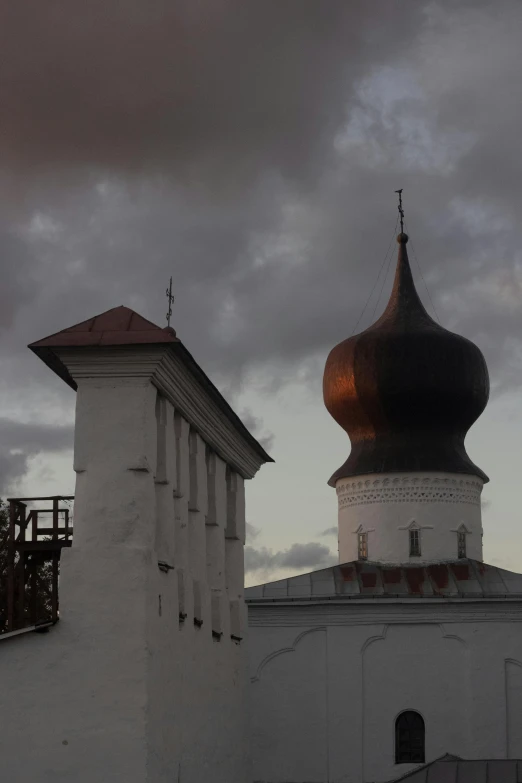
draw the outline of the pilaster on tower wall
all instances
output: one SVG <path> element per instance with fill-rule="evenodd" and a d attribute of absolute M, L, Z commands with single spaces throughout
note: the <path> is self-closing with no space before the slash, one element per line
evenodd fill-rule
<path fill-rule="evenodd" d="M 232 636 L 242 638 L 247 624 L 247 612 L 244 603 L 244 550 L 246 529 L 245 506 L 245 490 L 244 479 L 236 472 L 230 471 L 227 476 L 227 526 L 225 532 L 225 578 L 230 607 L 230 629 Z"/>
<path fill-rule="evenodd" d="M 189 564 L 189 512 L 188 507 L 190 486 L 189 469 L 189 434 L 190 426 L 178 411 L 174 410 L 173 428 L 174 434 L 174 460 L 175 468 L 173 478 L 172 492 L 174 501 L 174 527 L 175 549 L 174 562 L 178 576 L 179 594 L 179 611 L 180 615 L 192 613 L 193 609 L 192 580 Z"/>
<path fill-rule="evenodd" d="M 200 595 L 205 617 L 200 617 L 208 624 L 209 620 L 209 587 L 206 575 L 206 556 L 205 523 L 208 502 L 207 495 L 207 480 L 205 454 L 205 443 L 195 430 L 189 429 L 189 486 L 188 513 L 189 571 L 195 587 L 194 594 L 197 599 Z"/>
<path fill-rule="evenodd" d="M 177 546 L 175 530 L 170 522 L 175 516 L 175 494 L 172 489 L 176 487 L 176 448 L 175 431 L 173 426 L 174 408 L 168 400 L 157 394 L 155 407 L 157 434 L 157 446 L 155 478 L 156 510 L 155 547 L 159 560 L 169 564 L 174 564 L 177 556 Z"/>
<path fill-rule="evenodd" d="M 227 603 L 225 589 L 225 532 L 227 520 L 227 488 L 226 479 L 227 465 L 214 452 L 208 451 L 206 464 L 208 473 L 208 511 L 206 519 L 206 570 L 209 587 L 211 592 L 213 633 L 230 633 L 227 613 Z"/>
<path fill-rule="evenodd" d="M 197 781 L 203 777 L 218 780 L 247 780 L 248 761 L 245 710 L 246 669 L 244 651 L 243 553 L 244 534 L 235 560 L 229 567 L 235 589 L 232 609 L 227 589 L 225 536 L 229 525 L 229 505 L 233 529 L 244 530 L 244 480 L 205 441 L 180 412 L 158 392 L 156 407 L 158 433 L 157 442 L 168 444 L 172 452 L 159 460 L 160 467 L 164 462 L 169 466 L 165 476 L 158 472 L 155 489 L 162 495 L 165 486 L 171 486 L 172 503 L 158 504 L 157 531 L 170 531 L 167 539 L 174 542 L 172 574 L 177 573 L 177 615 L 180 634 L 178 649 L 181 704 L 185 705 L 185 716 L 180 729 L 181 758 L 180 771 L 188 781 Z M 239 487 L 239 504 L 229 502 L 229 476 L 236 476 L 232 486 Z M 158 734 L 173 720 L 163 715 L 155 730 Z M 171 434 L 164 438 L 162 431 L 164 424 L 162 410 L 167 411 L 166 426 Z M 163 684 L 164 676 L 159 673 L 153 681 Z M 231 616 L 243 619 L 236 622 L 232 633 Z"/>

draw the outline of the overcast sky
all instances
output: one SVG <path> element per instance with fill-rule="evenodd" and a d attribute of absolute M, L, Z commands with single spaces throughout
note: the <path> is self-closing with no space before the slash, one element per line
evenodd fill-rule
<path fill-rule="evenodd" d="M 522 97 L 522 4 L 520 0 L 423 2 L 417 0 L 156 0 L 27 1 L 5 4 L 0 16 L 0 244 L 2 279 L 0 290 L 0 484 L 2 493 L 74 492 L 71 455 L 74 394 L 25 348 L 30 342 L 122 303 L 161 325 L 165 324 L 165 289 L 172 274 L 175 292 L 173 323 L 181 339 L 259 437 L 265 438 L 277 463 L 264 467 L 248 488 L 250 539 L 247 555 L 251 583 L 326 565 L 335 560 L 336 497 L 325 481 L 348 456 L 348 439 L 323 409 L 321 387 L 323 366 L 330 347 L 351 334 L 373 287 L 374 293 L 357 328 L 365 328 L 383 309 L 391 283 L 393 259 L 382 266 L 396 223 L 395 189 L 403 187 L 414 275 L 426 306 L 446 326 L 476 341 L 487 357 L 492 383 L 492 401 L 468 438 L 469 456 L 492 478 L 484 492 L 485 560 L 522 572 L 522 533 L 519 520 L 522 354 L 522 202 L 521 169 Z"/>

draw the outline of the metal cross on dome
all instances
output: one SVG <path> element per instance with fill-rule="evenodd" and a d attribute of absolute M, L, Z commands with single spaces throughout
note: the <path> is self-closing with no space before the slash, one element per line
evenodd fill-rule
<path fill-rule="evenodd" d="M 404 211 L 402 205 L 402 194 L 403 190 L 402 188 L 395 191 L 399 196 L 399 202 L 398 209 L 400 217 L 401 233 L 404 233 Z"/>
<path fill-rule="evenodd" d="M 168 311 L 166 316 L 167 318 L 167 324 L 170 328 L 170 321 L 172 314 L 172 306 L 171 306 L 174 301 L 174 297 L 172 293 L 172 277 L 170 277 L 170 282 L 169 287 L 166 291 L 166 295 L 168 299 L 169 306 Z"/>

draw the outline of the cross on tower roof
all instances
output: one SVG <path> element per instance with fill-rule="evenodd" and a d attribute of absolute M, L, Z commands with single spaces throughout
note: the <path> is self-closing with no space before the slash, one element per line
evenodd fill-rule
<path fill-rule="evenodd" d="M 172 308 L 171 306 L 174 301 L 174 297 L 172 294 L 172 277 L 171 275 L 169 287 L 166 291 L 166 295 L 168 299 L 169 306 L 167 314 L 167 326 L 170 327 L 170 321 L 172 314 Z"/>

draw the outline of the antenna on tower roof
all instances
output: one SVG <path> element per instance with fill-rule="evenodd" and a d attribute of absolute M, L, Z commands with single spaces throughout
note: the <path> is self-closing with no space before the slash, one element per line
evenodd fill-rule
<path fill-rule="evenodd" d="M 167 326 L 170 327 L 170 321 L 172 314 L 172 306 L 171 306 L 174 301 L 174 297 L 172 293 L 172 277 L 171 275 L 169 287 L 166 291 L 166 295 L 168 299 L 169 306 L 168 311 L 166 316 L 167 320 Z"/>
<path fill-rule="evenodd" d="M 399 202 L 398 209 L 400 217 L 401 233 L 402 235 L 404 232 L 404 211 L 402 205 L 402 194 L 403 190 L 402 188 L 395 191 L 399 196 Z"/>

